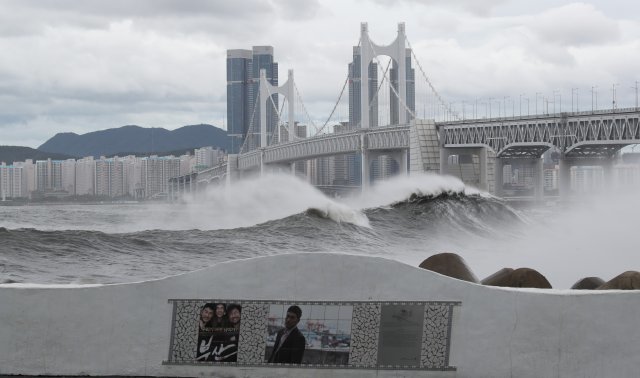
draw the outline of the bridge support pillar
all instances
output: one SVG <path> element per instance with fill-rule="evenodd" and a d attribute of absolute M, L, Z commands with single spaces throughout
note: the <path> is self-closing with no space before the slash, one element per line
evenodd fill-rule
<path fill-rule="evenodd" d="M 445 175 L 449 174 L 448 169 L 448 164 L 449 156 L 451 155 L 449 149 L 443 147 L 441 148 L 440 149 L 440 173 L 441 175 Z"/>
<path fill-rule="evenodd" d="M 263 147 L 261 148 L 260 149 L 260 177 L 263 177 L 266 173 L 265 153 L 265 148 Z"/>
<path fill-rule="evenodd" d="M 538 157 L 535 161 L 534 170 L 535 168 L 535 198 L 537 202 L 542 202 L 544 198 L 544 176 L 543 159 Z"/>
<path fill-rule="evenodd" d="M 504 159 L 500 158 L 495 158 L 495 176 L 494 195 L 498 197 L 502 197 L 504 193 L 503 188 L 504 190 L 504 183 L 503 179 L 504 173 Z"/>
<path fill-rule="evenodd" d="M 471 185 L 485 191 L 492 193 L 494 192 L 494 178 L 495 180 L 494 168 L 495 154 L 484 147 L 472 147 L 450 148 L 440 147 L 440 168 L 441 174 L 448 174 L 457 177 L 467 185 Z"/>
<path fill-rule="evenodd" d="M 488 181 L 487 150 L 486 148 L 479 148 L 478 154 L 479 166 L 479 180 L 478 178 L 479 184 L 479 188 L 488 192 L 489 188 Z"/>
<path fill-rule="evenodd" d="M 370 184 L 370 180 L 371 158 L 369 153 L 363 150 L 361 154 L 361 186 L 362 192 L 367 191 Z"/>
<path fill-rule="evenodd" d="M 409 172 L 408 157 L 408 150 L 403 150 L 400 152 L 399 165 L 399 174 L 402 176 L 408 176 Z"/>
<path fill-rule="evenodd" d="M 567 199 L 570 191 L 570 172 L 571 164 L 569 160 L 565 157 L 561 156 L 559 160 L 558 183 L 558 193 L 561 200 Z"/>
<path fill-rule="evenodd" d="M 615 186 L 614 183 L 614 171 L 613 166 L 615 161 L 614 157 L 603 158 L 600 164 L 602 168 L 603 172 L 603 188 L 605 192 L 612 192 Z"/>
<path fill-rule="evenodd" d="M 239 173 L 238 166 L 238 154 L 228 154 L 227 157 L 227 162 L 226 183 L 227 187 L 231 185 L 231 183 L 237 181 Z"/>

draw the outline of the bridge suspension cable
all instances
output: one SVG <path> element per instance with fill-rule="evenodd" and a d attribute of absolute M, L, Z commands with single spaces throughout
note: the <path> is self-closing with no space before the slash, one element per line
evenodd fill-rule
<path fill-rule="evenodd" d="M 454 117 L 458 120 L 460 120 L 460 117 L 458 113 L 452 110 L 450 106 L 446 103 L 442 97 L 435 88 L 428 76 L 426 75 L 425 71 L 422 66 L 408 38 L 405 37 L 407 44 L 409 47 L 412 55 L 424 79 L 430 88 L 433 94 L 440 103 L 441 106 Z"/>
<path fill-rule="evenodd" d="M 347 74 L 347 77 L 344 82 L 339 96 L 329 116 L 320 129 L 315 132 L 314 136 L 320 135 L 328 124 L 332 118 L 341 100 L 349 80 L 349 76 Z"/>
<path fill-rule="evenodd" d="M 247 152 L 247 143 L 249 140 L 250 134 L 251 136 L 256 132 L 252 130 L 255 128 L 254 127 L 254 123 L 253 123 L 257 106 L 259 98 L 259 96 L 256 96 L 253 107 L 252 114 L 247 132 L 242 145 L 239 151 L 240 153 L 244 153 Z"/>
<path fill-rule="evenodd" d="M 416 117 L 414 112 L 409 108 L 405 102 L 398 93 L 387 76 L 387 71 L 385 71 L 383 81 L 385 77 L 389 81 L 390 85 L 389 86 L 390 88 L 393 92 L 398 100 L 399 104 L 400 102 L 405 109 L 405 110 L 409 112 L 412 116 L 414 118 Z M 380 59 L 379 61 L 378 55 L 375 50 L 373 43 L 369 39 L 369 43 L 372 50 L 374 54 L 373 54 L 379 66 L 381 66 Z M 398 62 L 398 64 L 404 64 L 399 62 Z"/>
<path fill-rule="evenodd" d="M 303 101 L 297 86 L 294 81 L 294 89 L 301 105 L 301 107 L 311 125 L 313 125 L 314 129 L 317 130 L 317 127 L 315 123 L 311 117 Z"/>
<path fill-rule="evenodd" d="M 333 107 L 333 108 L 329 116 L 322 126 L 314 135 L 315 136 L 316 136 L 323 132 L 323 131 L 328 124 L 332 118 L 341 100 L 346 88 L 349 81 L 349 74 L 347 74 L 347 76 L 343 84 L 341 91 L 337 100 Z M 361 43 L 361 39 L 359 39 L 357 46 L 360 47 Z"/>

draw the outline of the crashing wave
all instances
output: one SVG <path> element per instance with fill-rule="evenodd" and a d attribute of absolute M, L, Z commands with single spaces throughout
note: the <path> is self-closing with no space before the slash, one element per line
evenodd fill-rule
<path fill-rule="evenodd" d="M 338 223 L 348 223 L 363 227 L 370 227 L 369 221 L 366 215 L 345 205 L 333 202 L 329 202 L 322 207 L 312 207 L 306 210 L 305 214 L 309 216 L 314 216 L 319 218 L 328 219 Z"/>

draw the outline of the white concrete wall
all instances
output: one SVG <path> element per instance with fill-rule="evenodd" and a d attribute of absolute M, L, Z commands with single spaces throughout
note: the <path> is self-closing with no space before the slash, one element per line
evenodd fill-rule
<path fill-rule="evenodd" d="M 65 375 L 85 375 L 257 376 L 370 376 L 374 373 L 381 376 L 512 377 L 637 377 L 640 351 L 640 292 L 591 292 L 494 288 L 468 283 L 381 258 L 323 254 L 297 254 L 229 262 L 191 273 L 161 280 L 132 284 L 68 288 L 21 287 L 14 284 L 0 284 L 0 374 Z M 450 365 L 458 367 L 456 372 L 445 372 L 324 369 L 320 370 L 272 368 L 162 365 L 168 354 L 173 307 L 166 301 L 170 299 L 235 299 L 347 301 L 366 300 L 462 301 L 454 316 Z"/>

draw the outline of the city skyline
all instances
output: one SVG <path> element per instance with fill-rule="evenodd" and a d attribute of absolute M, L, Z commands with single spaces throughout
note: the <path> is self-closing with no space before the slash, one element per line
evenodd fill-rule
<path fill-rule="evenodd" d="M 313 118 L 326 118 L 346 76 L 344 66 L 352 59 L 352 46 L 357 43 L 359 22 L 368 22 L 373 41 L 386 44 L 395 38 L 397 22 L 406 22 L 408 40 L 435 85 L 448 102 L 509 96 L 513 108 L 524 94 L 533 113 L 533 98 L 539 94 L 560 103 L 567 111 L 576 96 L 583 110 L 591 107 L 591 89 L 598 93 L 599 108 L 611 103 L 615 89 L 619 107 L 634 106 L 636 81 L 634 64 L 640 53 L 640 23 L 635 15 L 640 5 L 621 1 L 558 2 L 544 1 L 531 4 L 517 1 L 397 2 L 342 2 L 322 1 L 299 4 L 284 1 L 229 4 L 218 2 L 138 2 L 134 5 L 124 2 L 43 3 L 6 1 L 1 4 L 0 46 L 11 53 L 0 62 L 0 75 L 4 78 L 0 112 L 2 144 L 36 147 L 57 132 L 84 133 L 128 124 L 173 128 L 186 124 L 207 123 L 222 127 L 226 115 L 225 50 L 266 44 L 275 47 L 281 70 L 295 69 L 297 85 Z"/>

